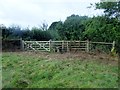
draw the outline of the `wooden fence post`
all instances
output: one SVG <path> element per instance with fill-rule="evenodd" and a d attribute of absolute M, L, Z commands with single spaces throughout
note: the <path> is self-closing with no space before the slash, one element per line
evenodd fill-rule
<path fill-rule="evenodd" d="M 113 41 L 112 46 L 111 52 L 113 52 L 115 48 L 115 41 Z"/>
<path fill-rule="evenodd" d="M 114 49 L 115 45 L 115 41 L 114 40 L 112 46 Z"/>
<path fill-rule="evenodd" d="M 89 52 L 89 40 L 87 40 L 86 45 L 87 46 L 86 51 Z"/>
<path fill-rule="evenodd" d="M 67 52 L 69 52 L 69 42 L 67 40 Z"/>
<path fill-rule="evenodd" d="M 64 39 L 62 42 L 62 52 L 64 48 Z"/>
<path fill-rule="evenodd" d="M 24 51 L 24 42 L 21 37 L 20 41 L 21 45 L 21 50 Z"/>
<path fill-rule="evenodd" d="M 53 41 L 49 40 L 49 50 L 50 52 L 52 47 L 51 46 L 51 42 Z"/>

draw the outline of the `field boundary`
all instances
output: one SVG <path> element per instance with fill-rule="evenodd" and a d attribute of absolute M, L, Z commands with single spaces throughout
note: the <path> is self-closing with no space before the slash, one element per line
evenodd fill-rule
<path fill-rule="evenodd" d="M 79 50 L 82 51 L 90 52 L 94 46 L 94 48 L 98 45 L 100 46 L 101 45 L 105 47 L 105 46 L 109 46 L 110 50 L 111 51 L 115 46 L 115 41 L 111 42 L 113 43 L 103 42 L 94 42 L 86 40 L 87 41 L 63 41 L 65 40 L 59 41 L 50 41 L 52 40 L 46 41 L 23 41 L 22 39 L 22 46 L 23 50 L 30 51 L 44 51 L 51 52 L 49 51 L 58 52 L 66 52 Z"/>

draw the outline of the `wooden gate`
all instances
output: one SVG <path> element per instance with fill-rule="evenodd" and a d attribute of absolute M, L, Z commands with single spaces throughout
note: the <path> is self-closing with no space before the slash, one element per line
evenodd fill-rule
<path fill-rule="evenodd" d="M 101 42 L 91 42 L 87 40 L 88 41 L 53 41 L 49 40 L 51 41 L 23 41 L 23 50 L 27 50 L 26 51 L 30 50 L 34 51 L 32 50 L 37 51 L 49 51 L 47 52 L 53 51 L 62 52 L 60 51 L 64 52 L 63 51 L 67 52 L 72 51 L 77 51 L 75 50 L 80 51 L 87 51 L 85 52 L 93 51 L 98 48 L 98 50 L 103 50 L 104 52 L 104 49 L 109 48 L 109 52 L 111 48 L 114 48 L 115 44 L 115 42 L 111 43 Z"/>
<path fill-rule="evenodd" d="M 24 50 L 29 51 L 27 50 L 31 50 L 34 51 L 32 50 L 37 51 L 50 51 L 50 41 L 23 41 L 24 46 Z"/>

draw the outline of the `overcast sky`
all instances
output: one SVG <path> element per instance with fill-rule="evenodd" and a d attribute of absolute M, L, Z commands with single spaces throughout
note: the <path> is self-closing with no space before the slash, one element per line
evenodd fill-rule
<path fill-rule="evenodd" d="M 30 27 L 34 26 L 38 26 L 45 22 L 46 23 L 49 25 L 53 22 L 55 21 L 59 21 L 59 20 L 63 21 L 67 18 L 65 17 L 72 15 L 70 14 L 84 15 L 91 16 L 96 15 L 100 15 L 101 13 L 102 12 L 98 10 L 94 10 L 94 8 L 86 8 L 91 5 L 89 4 L 92 3 L 99 2 L 99 0 L 66 0 L 0 0 L 0 24 L 3 24 L 7 26 L 14 24 L 17 24 L 23 27 L 25 27 L 30 26 Z"/>

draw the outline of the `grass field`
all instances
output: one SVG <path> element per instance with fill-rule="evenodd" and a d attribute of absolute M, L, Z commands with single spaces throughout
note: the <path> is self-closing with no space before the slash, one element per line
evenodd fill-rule
<path fill-rule="evenodd" d="M 75 54 L 68 53 L 62 54 L 49 53 L 31 52 L 3 52 L 2 61 L 2 78 L 3 88 L 13 88 L 17 87 L 36 88 L 81 88 L 117 88 L 118 86 L 118 70 L 117 59 L 112 57 L 101 55 L 99 53 L 99 56 L 95 55 L 85 54 L 86 53 L 80 54 L 79 53 Z"/>

